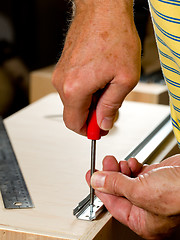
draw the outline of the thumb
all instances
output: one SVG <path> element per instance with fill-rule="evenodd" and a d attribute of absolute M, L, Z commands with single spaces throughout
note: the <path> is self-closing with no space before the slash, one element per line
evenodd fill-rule
<path fill-rule="evenodd" d="M 100 98 L 97 105 L 96 111 L 98 124 L 101 129 L 107 131 L 111 129 L 113 125 L 116 114 L 122 103 L 127 94 L 133 89 L 136 84 L 135 82 L 126 80 L 119 79 L 119 77 L 115 77 L 105 88 L 103 93 Z"/>
<path fill-rule="evenodd" d="M 146 187 L 146 182 L 144 183 L 140 182 L 142 181 L 137 181 L 138 178 L 131 178 L 119 172 L 102 171 L 98 171 L 93 174 L 91 178 L 91 186 L 99 192 L 100 192 L 116 196 L 117 197 L 124 197 L 129 200 L 130 203 L 134 205 L 141 208 L 152 211 L 151 210 L 151 206 L 149 210 L 149 207 L 148 194 L 149 190 L 148 185 Z"/>
<path fill-rule="evenodd" d="M 174 196 L 179 196 L 179 187 L 178 182 L 180 171 L 180 166 L 168 166 L 164 167 L 158 168 L 139 176 L 135 178 L 131 178 L 118 172 L 111 172 L 107 171 L 97 172 L 92 175 L 91 180 L 91 184 L 93 188 L 98 190 L 98 191 L 114 195 L 119 197 L 123 197 L 127 198 L 130 202 L 138 207 L 145 209 L 156 214 L 167 215 L 173 215 L 177 214 L 177 210 L 179 205 L 179 197 L 174 198 Z"/>
<path fill-rule="evenodd" d="M 91 178 L 91 186 L 95 189 L 102 192 L 118 196 L 122 196 L 126 197 L 130 194 L 127 193 L 131 192 L 134 186 L 133 181 L 133 179 L 119 172 L 102 171 L 98 171 L 93 174 Z"/>

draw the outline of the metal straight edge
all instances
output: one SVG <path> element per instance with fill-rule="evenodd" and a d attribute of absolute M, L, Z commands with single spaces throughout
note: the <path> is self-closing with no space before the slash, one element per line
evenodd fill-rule
<path fill-rule="evenodd" d="M 150 134 L 136 147 L 125 157 L 125 160 L 127 160 L 132 157 L 136 157 L 140 163 L 146 163 L 149 158 L 157 149 L 164 141 L 169 135 L 172 131 L 172 127 L 171 118 L 169 114 Z"/>
<path fill-rule="evenodd" d="M 24 179 L 17 160 L 5 127 L 2 118 L 0 118 L 0 188 L 5 208 L 10 209 L 32 208 L 34 206 L 29 193 Z"/>
<path fill-rule="evenodd" d="M 127 160 L 132 157 L 136 157 L 140 163 L 145 163 L 149 158 L 157 149 L 164 141 L 169 135 L 172 131 L 172 127 L 171 118 L 169 114 L 148 136 L 124 158 Z M 84 199 L 83 199 L 73 211 L 73 213 L 78 219 L 90 221 L 95 220 L 97 217 L 103 210 L 105 208 L 101 200 L 95 196 L 94 203 L 93 216 L 91 219 L 90 214 L 90 195 L 89 195 Z"/>

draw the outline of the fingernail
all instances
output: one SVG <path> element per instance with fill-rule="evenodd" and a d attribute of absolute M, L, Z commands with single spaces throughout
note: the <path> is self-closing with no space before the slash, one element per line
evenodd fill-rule
<path fill-rule="evenodd" d="M 101 123 L 100 127 L 101 129 L 106 131 L 111 129 L 113 125 L 113 118 L 111 117 L 106 117 L 106 119 L 105 117 Z"/>
<path fill-rule="evenodd" d="M 105 175 L 101 173 L 97 172 L 93 174 L 91 178 L 91 186 L 96 189 L 98 189 L 103 188 L 105 180 L 106 175 Z"/>

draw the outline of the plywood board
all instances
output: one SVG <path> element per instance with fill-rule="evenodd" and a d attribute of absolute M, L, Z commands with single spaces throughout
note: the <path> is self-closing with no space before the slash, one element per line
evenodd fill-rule
<path fill-rule="evenodd" d="M 9 133 L 18 161 L 20 165 L 28 187 L 35 206 L 33 209 L 5 210 L 1 198 L 0 201 L 0 239 L 7 240 L 42 240 L 71 239 L 75 240 L 80 239 L 95 239 L 98 234 L 107 224 L 111 219 L 111 215 L 106 212 L 97 220 L 92 222 L 80 221 L 73 216 L 72 211 L 76 204 L 81 200 L 90 192 L 84 177 L 86 172 L 90 167 L 90 141 L 84 137 L 76 134 L 66 128 L 62 118 L 63 107 L 57 94 L 51 94 L 13 115 L 5 120 L 5 124 Z M 116 156 L 119 160 L 124 158 L 155 126 L 157 126 L 162 119 L 169 114 L 169 107 L 162 105 L 147 104 L 131 102 L 125 102 L 120 110 L 119 118 L 114 127 L 109 134 L 97 142 L 97 167 L 101 168 L 102 159 L 108 154 Z"/>

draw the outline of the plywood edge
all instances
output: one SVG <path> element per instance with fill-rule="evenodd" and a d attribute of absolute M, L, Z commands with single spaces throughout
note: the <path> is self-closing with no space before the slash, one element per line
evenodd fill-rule
<path fill-rule="evenodd" d="M 52 233 L 50 236 L 48 233 L 44 234 L 42 234 L 35 232 L 29 232 L 18 229 L 11 229 L 7 226 L 2 227 L 2 224 L 0 227 L 0 239 L 3 240 L 75 240 L 79 239 L 79 234 L 78 236 L 76 235 L 63 233 L 63 236 L 59 237 L 60 236 L 52 236 Z"/>
<path fill-rule="evenodd" d="M 0 239 L 3 240 L 69 240 L 78 239 L 74 237 L 76 236 L 66 236 L 62 238 L 62 237 L 43 235 L 35 233 L 25 232 L 17 230 L 13 230 L 3 229 L 4 228 L 0 229 Z"/>
<path fill-rule="evenodd" d="M 90 227 L 86 232 L 79 240 L 93 240 L 91 239 L 99 240 L 99 238 L 97 238 L 97 235 L 100 235 L 98 234 L 104 230 L 102 229 L 105 229 L 108 222 L 112 219 L 112 215 L 106 210 L 100 215 L 100 219 L 95 220 L 96 222 L 96 224 L 93 224 L 93 228 L 91 225 Z M 105 240 L 103 237 L 102 240 Z"/>

